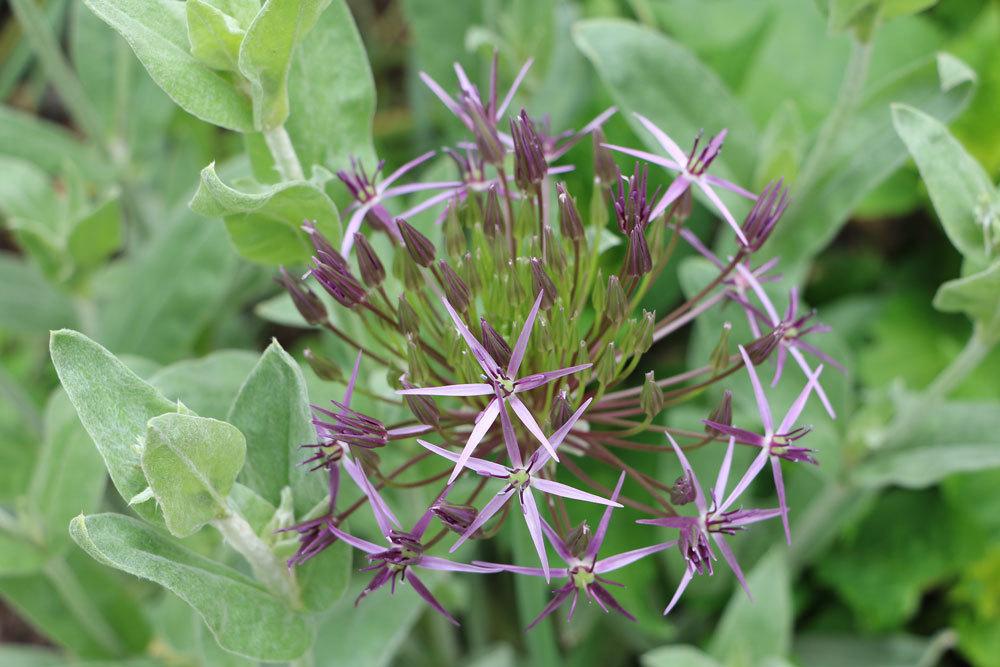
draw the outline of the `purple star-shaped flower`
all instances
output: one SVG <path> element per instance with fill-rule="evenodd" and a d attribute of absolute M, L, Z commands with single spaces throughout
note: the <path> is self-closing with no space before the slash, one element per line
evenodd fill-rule
<path fill-rule="evenodd" d="M 486 573 L 500 571 L 495 568 L 459 563 L 440 557 L 426 555 L 422 539 L 433 515 L 432 509 L 428 509 L 408 532 L 389 528 L 390 520 L 398 525 L 384 501 L 379 496 L 379 502 L 372 502 L 371 506 L 380 530 L 389 543 L 388 549 L 346 533 L 334 525 L 329 525 L 328 530 L 339 539 L 364 552 L 372 565 L 364 570 L 375 572 L 374 576 L 355 601 L 356 605 L 367 595 L 389 582 L 393 594 L 397 579 L 405 581 L 434 609 L 455 625 L 459 625 L 457 620 L 447 612 L 417 575 L 412 568 L 421 568 L 431 570 L 477 573 Z M 432 507 L 442 500 L 449 490 L 449 485 L 430 506 Z"/>
<path fill-rule="evenodd" d="M 572 596 L 570 609 L 567 620 L 572 620 L 579 597 L 583 594 L 598 604 L 605 613 L 613 610 L 634 621 L 634 616 L 624 609 L 607 589 L 605 585 L 621 586 L 601 575 L 617 570 L 652 554 L 668 549 L 676 544 L 675 540 L 633 550 L 598 560 L 597 556 L 607 533 L 613 507 L 609 505 L 604 512 L 597 529 L 582 554 L 576 553 L 546 521 L 542 520 L 542 528 L 553 547 L 566 563 L 566 567 L 551 570 L 552 576 L 568 579 L 566 583 L 556 590 L 551 601 L 527 627 L 529 630 L 551 614 Z M 478 565 L 498 568 L 504 571 L 532 576 L 548 576 L 543 569 L 474 561 Z M 625 476 L 624 471 L 620 477 L 610 500 L 617 501 Z"/>
<path fill-rule="evenodd" d="M 680 549 L 687 563 L 687 567 L 674 595 L 662 614 L 667 615 L 676 604 L 695 574 L 713 574 L 712 562 L 716 557 L 711 547 L 710 540 L 714 542 L 749 597 L 750 592 L 741 568 L 724 535 L 732 535 L 749 525 L 781 515 L 782 509 L 729 509 L 754 478 L 759 470 L 749 469 L 729 495 L 725 495 L 733 455 L 735 440 L 731 436 L 725 456 L 712 491 L 711 504 L 707 502 L 702 487 L 682 450 L 671 436 L 666 434 L 680 461 L 685 474 L 692 480 L 695 495 L 694 500 L 699 515 L 693 517 L 668 517 L 638 520 L 640 524 L 655 525 L 678 529 L 680 534 Z"/>
<path fill-rule="evenodd" d="M 550 452 L 559 446 L 591 401 L 589 398 L 551 438 L 549 447 L 535 450 L 526 463 L 522 461 L 511 423 L 504 407 L 500 412 L 504 436 L 512 463 L 510 467 L 471 456 L 460 464 L 482 475 L 505 480 L 506 484 L 496 496 L 488 502 L 449 551 L 454 552 L 517 494 L 530 535 L 540 559 L 546 581 L 550 578 L 548 562 L 543 537 L 542 521 L 531 489 L 544 493 L 616 507 L 620 504 L 540 476 L 540 472 L 550 458 Z M 417 442 L 429 450 L 452 461 L 458 461 L 459 457 L 453 453 L 418 438 Z"/>
<path fill-rule="evenodd" d="M 812 369 L 802 352 L 807 352 L 844 373 L 844 366 L 813 345 L 802 339 L 808 335 L 829 332 L 831 327 L 818 323 L 809 324 L 815 315 L 815 310 L 803 315 L 798 314 L 799 303 L 797 287 L 790 288 L 789 303 L 783 318 L 779 317 L 776 308 L 764 290 L 757 276 L 744 267 L 737 265 L 737 270 L 744 281 L 753 290 L 765 311 L 770 325 L 779 333 L 781 338 L 777 353 L 776 371 L 771 384 L 772 388 L 778 383 L 788 355 L 792 356 L 807 377 L 811 375 Z M 837 416 L 822 385 L 817 384 L 816 391 L 825 409 L 833 419 Z M 758 311 L 754 317 L 748 317 L 751 328 L 756 337 L 762 335 L 756 319 L 764 319 Z"/>
<path fill-rule="evenodd" d="M 380 182 L 375 179 L 384 162 L 380 162 L 374 173 L 370 177 L 356 160 L 352 160 L 353 171 L 338 170 L 337 176 L 345 185 L 355 200 L 353 204 L 354 210 L 344 231 L 340 254 L 346 259 L 354 243 L 354 234 L 359 231 L 363 220 L 367 219 L 385 230 L 398 240 L 402 240 L 395 221 L 381 203 L 390 198 L 425 190 L 443 189 L 450 190 L 463 184 L 459 181 L 416 183 L 394 187 L 389 186 L 405 174 L 434 156 L 435 151 L 429 151 L 406 163 Z"/>
<path fill-rule="evenodd" d="M 696 140 L 690 153 L 686 155 L 672 138 L 647 118 L 637 113 L 636 117 L 667 153 L 670 159 L 649 152 L 611 144 L 604 144 L 607 148 L 643 159 L 673 171 L 679 172 L 653 211 L 651 217 L 656 218 L 664 212 L 668 206 L 690 188 L 691 184 L 697 185 L 716 208 L 736 234 L 741 244 L 750 245 L 741 227 L 715 191 L 713 186 L 725 189 L 751 200 L 756 200 L 756 195 L 731 182 L 707 173 L 708 168 L 720 152 L 727 130 L 723 130 L 712 138 L 699 154 L 700 135 Z"/>
<path fill-rule="evenodd" d="M 518 394 L 540 387 L 554 380 L 590 367 L 590 363 L 525 376 L 515 379 L 527 350 L 528 341 L 545 292 L 540 292 L 522 328 L 506 368 L 501 367 L 464 323 L 446 298 L 441 298 L 459 333 L 464 339 L 484 372 L 485 383 L 457 384 L 435 387 L 405 389 L 396 392 L 405 395 L 461 396 L 476 396 L 493 395 L 494 397 L 478 416 L 465 446 L 456 460 L 456 466 L 448 482 L 452 483 L 501 412 L 501 407 L 510 407 L 525 427 L 558 462 L 558 456 L 533 416 Z"/>
<path fill-rule="evenodd" d="M 709 420 L 702 420 L 705 424 L 743 444 L 760 447 L 761 451 L 749 468 L 747 474 L 751 479 L 759 473 L 768 459 L 770 459 L 787 542 L 791 543 L 787 504 L 780 463 L 781 459 L 797 462 L 818 463 L 812 455 L 814 450 L 792 444 L 807 434 L 810 427 L 792 427 L 803 410 L 810 393 L 818 386 L 818 378 L 823 368 L 822 364 L 809 376 L 808 381 L 775 430 L 771 409 L 753 364 L 743 346 L 739 349 L 750 376 L 760 417 L 765 433 L 761 435 L 736 427 Z"/>

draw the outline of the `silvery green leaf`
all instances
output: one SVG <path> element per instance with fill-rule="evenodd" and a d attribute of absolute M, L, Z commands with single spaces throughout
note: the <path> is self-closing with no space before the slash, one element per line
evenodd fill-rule
<path fill-rule="evenodd" d="M 228 511 L 226 498 L 242 466 L 246 452 L 246 442 L 239 430 L 228 423 L 209 418 L 176 413 L 168 413 L 153 418 L 149 421 L 140 463 L 163 515 L 167 527 L 174 536 L 185 537 L 194 533 L 211 520 L 225 515 Z"/>
<path fill-rule="evenodd" d="M 148 485 L 140 465 L 139 445 L 145 436 L 148 420 L 162 414 L 176 411 L 176 405 L 136 375 L 106 349 L 80 333 L 64 329 L 51 333 L 50 353 L 59 378 L 81 421 L 100 453 L 116 488 L 123 499 L 127 501 L 144 490 Z M 151 502 L 134 507 L 147 519 L 156 515 Z"/>
<path fill-rule="evenodd" d="M 220 350 L 200 358 L 180 361 L 161 369 L 149 376 L 149 383 L 171 400 L 180 400 L 198 415 L 220 419 L 226 419 L 230 407 L 245 378 L 257 362 L 257 355 L 247 350 Z"/>
<path fill-rule="evenodd" d="M 292 487 L 296 515 L 301 515 L 322 499 L 325 492 L 325 481 L 322 474 L 311 474 L 301 463 L 305 456 L 301 447 L 315 441 L 316 435 L 311 423 L 309 401 L 304 378 L 298 364 L 273 340 L 245 381 L 232 405 L 227 419 L 245 435 L 247 444 L 246 464 L 240 476 L 241 481 L 276 507 L 280 502 L 282 489 L 287 486 Z"/>
<path fill-rule="evenodd" d="M 101 563 L 157 583 L 180 597 L 199 613 L 220 645 L 227 650 L 247 657 L 269 661 L 286 661 L 296 659 L 308 649 L 312 641 L 312 630 L 302 615 L 287 608 L 285 604 L 238 571 L 194 553 L 139 521 L 121 515 L 101 514 L 74 518 L 70 528 L 71 536 L 84 550 Z"/>
<path fill-rule="evenodd" d="M 253 121 L 256 129 L 265 131 L 281 126 L 289 115 L 288 76 L 296 45 L 301 44 L 331 0 L 267 0 L 247 30 L 239 52 L 239 70 L 250 83 L 253 103 Z"/>
<path fill-rule="evenodd" d="M 0 527 L 0 577 L 17 576 L 33 573 L 41 568 L 45 559 L 45 552 L 26 535 L 16 533 L 4 527 Z"/>
<path fill-rule="evenodd" d="M 106 198 L 95 206 L 72 221 L 66 241 L 68 253 L 78 269 L 90 269 L 102 263 L 120 247 L 122 242 L 122 213 L 118 196 L 115 194 Z"/>
<path fill-rule="evenodd" d="M 911 106 L 896 104 L 891 108 L 894 126 L 916 163 L 946 234 L 958 250 L 968 258 L 984 259 L 984 229 L 977 221 L 976 211 L 982 201 L 992 199 L 996 189 L 984 169 L 979 164 L 950 133 L 945 125 L 935 118 Z"/>
<path fill-rule="evenodd" d="M 213 164 L 203 169 L 199 186 L 190 204 L 193 211 L 209 217 L 224 217 L 230 237 L 238 252 L 248 259 L 267 264 L 292 264 L 305 261 L 310 255 L 312 247 L 307 235 L 301 228 L 304 220 L 315 220 L 318 229 L 335 245 L 339 244 L 341 226 L 338 212 L 334 203 L 319 187 L 308 181 L 287 182 L 272 186 L 257 185 L 241 190 L 222 183 Z"/>
<path fill-rule="evenodd" d="M 156 83 L 185 111 L 207 122 L 232 130 L 247 131 L 254 129 L 250 102 L 229 79 L 202 63 L 189 52 L 188 33 L 183 4 L 168 0 L 84 0 L 89 8 L 124 37 Z"/>
<path fill-rule="evenodd" d="M 245 34 L 237 19 L 227 14 L 206 0 L 189 0 L 185 4 L 188 34 L 192 55 L 212 69 L 238 72 L 238 62 L 240 44 Z"/>
<path fill-rule="evenodd" d="M 661 647 L 645 653 L 641 657 L 642 667 L 721 667 L 718 661 L 694 646 L 673 645 Z"/>
<path fill-rule="evenodd" d="M 77 318 L 71 299 L 54 288 L 39 272 L 36 268 L 22 258 L 3 251 L 0 255 L 0 325 L 6 331 L 39 335 L 54 328 L 76 326 Z"/>
<path fill-rule="evenodd" d="M 970 319 L 991 331 L 995 337 L 1000 334 L 997 330 L 1000 325 L 1000 259 L 988 268 L 978 273 L 946 282 L 938 290 L 934 298 L 934 307 L 943 312 L 960 312 L 966 314 Z"/>

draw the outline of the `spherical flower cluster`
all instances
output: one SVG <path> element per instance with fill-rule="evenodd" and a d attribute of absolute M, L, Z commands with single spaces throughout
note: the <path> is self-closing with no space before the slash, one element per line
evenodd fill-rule
<path fill-rule="evenodd" d="M 523 66 L 502 101 L 498 96 L 496 59 L 484 96 L 456 63 L 459 92 L 454 96 L 425 74 L 422 80 L 469 131 L 469 140 L 444 151 L 457 165 L 457 180 L 396 184 L 435 153 L 421 155 L 379 182 L 381 163 L 369 172 L 359 163 L 337 174 L 355 200 L 338 252 L 313 226 L 306 224 L 316 250 L 308 275 L 342 308 L 335 318 L 308 284 L 283 270 L 280 279 L 307 322 L 329 331 L 357 353 L 344 398 L 328 407 L 314 406 L 317 438 L 305 463 L 329 479 L 327 512 L 286 530 L 298 532 L 299 548 L 288 564 L 301 564 L 339 539 L 365 554 L 374 575 L 359 598 L 404 580 L 438 612 L 457 623 L 420 579 L 420 570 L 443 570 L 486 575 L 503 572 L 563 581 L 532 626 L 570 599 L 570 618 L 580 596 L 632 619 L 611 593 L 609 573 L 676 546 L 686 563 L 685 574 L 663 614 L 670 612 L 695 574 L 712 575 L 718 551 L 745 589 L 746 581 L 727 538 L 761 521 L 780 518 L 791 541 L 782 465 L 817 462 L 813 451 L 798 443 L 810 430 L 797 422 L 812 393 L 833 417 L 832 407 L 807 354 L 837 367 L 810 339 L 825 330 L 811 313 L 802 314 L 794 288 L 782 317 L 761 284 L 777 280 L 775 259 L 755 265 L 754 258 L 780 220 L 789 200 L 780 180 L 756 194 L 709 172 L 723 148 L 726 130 L 684 152 L 668 134 L 640 114 L 635 117 L 666 155 L 606 143 L 601 126 L 617 110 L 609 109 L 580 131 L 550 135 L 547 124 L 522 110 L 504 120 L 531 62 Z M 730 351 L 728 326 L 706 365 L 660 380 L 639 367 L 648 349 L 707 311 L 735 302 L 755 336 Z M 661 411 L 691 398 L 735 373 L 749 374 L 764 433 L 734 425 L 730 390 L 697 433 L 658 424 Z M 712 282 L 661 318 L 639 306 L 683 240 L 718 269 Z M 464 562 L 430 552 L 449 532 L 459 535 L 449 549 L 454 554 L 469 540 L 488 540 L 511 514 L 521 514 L 538 563 Z M 412 527 L 405 530 L 380 492 L 414 466 L 436 458 L 445 465 L 439 474 L 404 486 L 440 485 L 435 498 Z M 625 505 L 651 516 L 638 522 L 677 530 L 676 538 L 608 556 L 600 553 L 616 509 Z M 729 227 L 736 245 L 732 257 L 717 258 L 686 225 L 694 189 L 704 196 Z M 362 362 L 381 366 L 396 386 L 396 398 L 372 394 L 370 404 L 412 414 L 393 426 L 351 407 Z M 588 136 L 593 142 L 595 174 L 588 218 L 566 186 L 553 178 L 573 167 L 554 164 Z M 802 371 L 803 388 L 777 427 L 756 367 L 776 357 L 775 387 L 790 356 Z M 681 475 L 672 484 L 630 464 L 616 453 L 630 448 L 668 453 L 679 460 Z M 716 443 L 726 451 L 713 488 L 703 489 L 684 451 Z M 769 462 L 779 506 L 747 510 L 737 503 Z M 386 543 L 374 544 L 344 530 L 343 519 L 367 504 Z M 597 530 L 571 525 L 565 503 L 590 503 L 604 508 Z M 759 454 L 727 493 L 735 445 L 759 448 Z M 723 189 L 755 203 L 741 225 L 718 194 Z M 339 506 L 341 467 L 360 491 L 361 499 L 345 509 Z M 306 357 L 321 378 L 340 378 L 339 368 L 314 350 Z M 675 174 L 666 191 L 648 191 L 649 167 Z M 390 449 L 415 453 L 395 470 L 387 471 L 378 452 Z M 616 233 L 626 251 L 615 269 L 601 239 Z M 618 475 L 614 489 L 598 483 L 588 471 L 604 465 Z M 434 234 L 411 223 L 420 212 L 438 209 Z M 393 198 L 434 193 L 393 217 Z M 631 442 L 630 435 L 657 432 L 667 440 L 660 446 Z M 614 152 L 639 159 L 624 177 L 614 164 Z M 464 476 L 478 480 L 466 498 L 450 498 Z M 638 386 L 620 386 L 641 369 L 646 377 Z M 549 565 L 549 546 L 563 559 L 563 567 Z M 625 480 L 649 498 L 625 495 Z M 691 502 L 695 513 L 686 516 L 678 509 Z"/>

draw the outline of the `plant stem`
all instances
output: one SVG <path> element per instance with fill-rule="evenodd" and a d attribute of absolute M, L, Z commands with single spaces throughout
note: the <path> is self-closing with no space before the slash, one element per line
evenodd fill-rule
<path fill-rule="evenodd" d="M 302 607 L 298 587 L 291 573 L 254 531 L 247 521 L 240 514 L 233 512 L 228 516 L 215 520 L 211 523 L 216 527 L 230 545 L 243 556 L 250 566 L 255 576 L 268 590 L 285 600 L 294 608 Z"/>
<path fill-rule="evenodd" d="M 302 167 L 290 138 L 284 126 L 280 126 L 263 132 L 264 139 L 275 162 L 276 168 L 284 181 L 306 180 Z"/>
<path fill-rule="evenodd" d="M 34 0 L 11 0 L 11 8 L 22 26 L 25 35 L 35 51 L 47 75 L 78 126 L 99 145 L 106 150 L 105 133 L 105 126 L 97 110 L 93 107 L 82 86 L 63 54 L 48 22 L 45 15 Z"/>

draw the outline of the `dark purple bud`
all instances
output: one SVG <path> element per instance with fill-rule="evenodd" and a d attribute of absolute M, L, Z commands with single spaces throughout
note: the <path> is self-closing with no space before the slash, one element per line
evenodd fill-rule
<path fill-rule="evenodd" d="M 469 527 L 475 520 L 479 512 L 475 507 L 468 505 L 459 505 L 441 501 L 431 507 L 431 511 L 441 522 L 446 528 L 458 534 L 464 534 Z M 482 536 L 482 529 L 480 528 L 472 534 L 471 539 L 476 539 Z"/>
<path fill-rule="evenodd" d="M 385 278 L 386 274 L 384 267 L 374 250 L 365 236 L 359 233 L 355 233 L 354 237 L 355 241 L 354 246 L 362 279 L 368 287 L 376 287 L 382 283 Z"/>
<path fill-rule="evenodd" d="M 495 165 L 502 165 L 505 151 L 500 141 L 494 118 L 490 117 L 487 111 L 476 97 L 466 92 L 460 96 L 460 103 L 463 109 L 472 122 L 477 147 L 480 156 L 485 162 Z"/>
<path fill-rule="evenodd" d="M 469 288 L 459 275 L 456 273 L 446 261 L 442 260 L 438 263 L 442 276 L 443 286 L 447 299 L 456 310 L 464 313 L 467 309 L 471 300 L 471 293 Z"/>
<path fill-rule="evenodd" d="M 338 260 L 343 266 L 347 265 L 337 250 L 332 247 L 332 246 L 323 235 L 315 226 L 315 221 L 307 221 L 303 223 L 302 228 L 309 236 L 311 242 L 317 254 L 322 254 L 331 256 L 335 262 Z"/>
<path fill-rule="evenodd" d="M 504 235 L 504 224 L 503 215 L 499 201 L 496 184 L 492 184 L 488 189 L 483 215 L 483 228 L 486 235 L 490 238 L 496 238 Z"/>
<path fill-rule="evenodd" d="M 564 541 L 571 554 L 577 558 L 582 558 L 586 552 L 592 536 L 592 532 L 586 521 L 579 524 L 568 533 Z"/>
<path fill-rule="evenodd" d="M 628 303 L 623 289 L 620 283 L 618 276 L 613 275 L 609 277 L 605 300 L 606 308 L 606 315 L 611 322 L 615 324 L 621 323 L 625 318 L 628 312 Z"/>
<path fill-rule="evenodd" d="M 417 395 L 404 395 L 404 401 L 417 419 L 419 423 L 430 425 L 435 427 L 439 424 L 440 413 L 433 399 L 429 396 Z M 400 379 L 404 389 L 411 389 L 415 387 L 404 377 Z"/>
<path fill-rule="evenodd" d="M 351 452 L 364 470 L 367 476 L 378 479 L 381 475 L 380 466 L 380 457 L 377 452 L 370 449 L 362 448 L 353 448 Z"/>
<path fill-rule="evenodd" d="M 420 328 L 420 320 L 418 315 L 404 295 L 400 295 L 397 307 L 397 320 L 400 327 L 403 332 L 409 335 L 418 335 Z"/>
<path fill-rule="evenodd" d="M 341 368 L 337 364 L 327 357 L 321 354 L 316 352 L 310 348 L 306 348 L 304 352 L 304 356 L 307 362 L 315 374 L 321 379 L 328 381 L 340 381 L 344 378 Z"/>
<path fill-rule="evenodd" d="M 566 390 L 561 390 L 555 397 L 552 404 L 549 415 L 551 430 L 556 431 L 567 422 L 571 418 L 574 411 L 572 405 L 568 402 Z"/>
<path fill-rule="evenodd" d="M 594 170 L 595 178 L 601 185 L 612 186 L 618 177 L 618 169 L 610 151 L 601 144 L 606 144 L 606 138 L 601 128 L 597 127 L 592 132 L 594 163 Z"/>
<path fill-rule="evenodd" d="M 700 175 L 706 171 L 714 160 L 720 154 L 724 140 L 728 130 L 724 129 L 712 138 L 702 151 L 698 154 L 698 147 L 703 135 L 701 131 L 698 133 L 688 159 L 687 169 L 691 174 Z"/>
<path fill-rule="evenodd" d="M 327 312 L 325 306 L 316 294 L 302 281 L 289 274 L 285 267 L 280 267 L 279 274 L 275 279 L 290 295 L 296 308 L 305 321 L 310 324 L 315 325 L 325 322 L 327 318 Z"/>
<path fill-rule="evenodd" d="M 720 402 L 713 410 L 708 417 L 708 421 L 728 426 L 732 426 L 732 392 L 726 389 Z M 706 433 L 715 436 L 719 436 L 723 435 L 721 432 L 711 427 L 706 424 L 705 429 Z"/>
<path fill-rule="evenodd" d="M 350 160 L 351 164 L 351 171 L 340 170 L 335 173 L 356 201 L 363 203 L 377 195 L 375 183 L 378 174 L 384 166 L 384 161 L 379 161 L 375 169 L 370 176 L 356 157 L 352 156 Z"/>
<path fill-rule="evenodd" d="M 629 277 L 640 277 L 652 270 L 652 261 L 645 235 L 641 226 L 635 226 L 629 235 L 628 244 L 623 269 L 623 275 Z"/>
<path fill-rule="evenodd" d="M 330 442 L 342 442 L 352 446 L 352 453 L 361 449 L 383 447 L 388 441 L 388 431 L 380 421 L 352 409 L 337 401 L 331 401 L 335 409 L 329 410 L 316 405 L 312 406 L 314 414 L 312 421 L 318 435 L 326 444 L 314 445 L 307 445 L 307 447 L 328 447 Z"/>
<path fill-rule="evenodd" d="M 528 190 L 539 185 L 547 173 L 548 167 L 545 157 L 544 144 L 531 120 L 523 108 L 517 117 L 510 120 L 510 128 L 514 151 L 515 183 L 523 190 Z"/>
<path fill-rule="evenodd" d="M 434 261 L 436 252 L 432 242 L 415 228 L 402 218 L 397 218 L 396 222 L 401 235 L 408 252 L 414 261 L 420 266 L 427 267 Z"/>
<path fill-rule="evenodd" d="M 686 472 L 677 479 L 670 489 L 670 498 L 672 504 L 679 505 L 683 505 L 691 503 L 696 498 L 696 493 L 693 480 L 690 474 Z"/>
<path fill-rule="evenodd" d="M 346 261 L 335 251 L 331 254 L 324 249 L 315 240 L 323 238 L 318 234 L 312 234 L 317 249 L 313 259 L 314 267 L 309 271 L 331 296 L 339 303 L 348 308 L 352 308 L 364 299 L 366 295 L 365 289 L 353 275 Z"/>
<path fill-rule="evenodd" d="M 501 366 L 506 367 L 511 359 L 512 351 L 506 340 L 489 324 L 485 318 L 481 318 L 480 321 L 483 345 L 490 354 Z"/>
<path fill-rule="evenodd" d="M 764 334 L 747 345 L 745 348 L 752 363 L 756 366 L 764 363 L 782 340 L 784 335 L 784 330 L 780 326 L 769 332 Z"/>
<path fill-rule="evenodd" d="M 577 208 L 574 200 L 569 196 L 564 183 L 557 184 L 557 193 L 559 204 L 560 218 L 560 229 L 563 236 L 577 242 L 585 237 L 583 225 Z"/>
<path fill-rule="evenodd" d="M 664 398 L 662 388 L 656 383 L 653 370 L 645 373 L 645 380 L 640 393 L 640 406 L 645 416 L 649 419 L 653 419 L 662 411 L 664 404 Z"/>
<path fill-rule="evenodd" d="M 633 174 L 627 181 L 620 176 L 617 180 L 617 193 L 613 201 L 618 227 L 625 235 L 630 235 L 636 227 L 644 229 L 650 223 L 650 217 L 659 193 L 659 188 L 655 191 L 652 197 L 648 196 L 647 188 L 648 176 L 648 166 L 641 169 L 636 162 Z"/>
<path fill-rule="evenodd" d="M 541 262 L 538 258 L 531 258 L 530 265 L 532 280 L 533 293 L 537 296 L 539 292 L 543 293 L 541 308 L 547 310 L 551 308 L 554 303 L 557 296 L 556 288 L 553 282 L 546 272 Z"/>
<path fill-rule="evenodd" d="M 770 182 L 759 195 L 753 207 L 743 223 L 742 230 L 748 244 L 741 244 L 744 250 L 752 252 L 759 250 L 769 237 L 778 221 L 789 204 L 788 192 L 782 188 L 782 179 Z"/>

